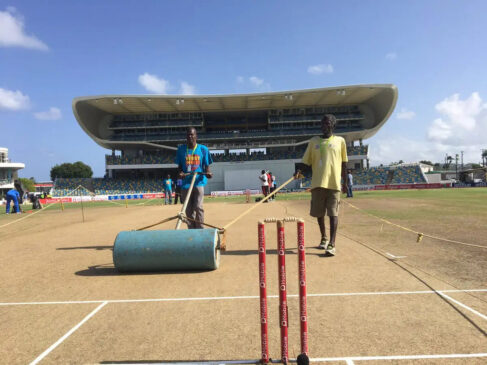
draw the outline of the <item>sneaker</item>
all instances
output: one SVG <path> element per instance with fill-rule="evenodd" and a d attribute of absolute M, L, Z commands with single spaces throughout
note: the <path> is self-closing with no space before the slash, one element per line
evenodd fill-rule
<path fill-rule="evenodd" d="M 329 241 L 325 239 L 323 239 L 320 243 L 318 247 L 320 249 L 326 250 L 329 244 Z"/>
<path fill-rule="evenodd" d="M 332 245 L 333 244 L 328 244 L 327 248 L 326 249 L 326 253 L 330 254 L 328 255 L 334 256 L 336 252 L 335 246 L 334 244 Z"/>

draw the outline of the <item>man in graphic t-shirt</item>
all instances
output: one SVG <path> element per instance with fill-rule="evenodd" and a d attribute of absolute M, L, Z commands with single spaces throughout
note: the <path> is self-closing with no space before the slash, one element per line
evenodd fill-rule
<path fill-rule="evenodd" d="M 196 178 L 194 186 L 189 199 L 185 213 L 188 218 L 192 219 L 187 221 L 188 229 L 203 228 L 204 218 L 203 200 L 204 196 L 204 187 L 207 182 L 207 178 L 212 178 L 212 174 L 209 165 L 213 163 L 209 150 L 206 146 L 197 143 L 197 131 L 192 127 L 187 130 L 186 136 L 187 144 L 178 147 L 175 163 L 179 166 L 179 177 L 184 180 L 181 189 L 181 198 L 184 203 L 191 183 L 193 173 L 199 173 Z"/>

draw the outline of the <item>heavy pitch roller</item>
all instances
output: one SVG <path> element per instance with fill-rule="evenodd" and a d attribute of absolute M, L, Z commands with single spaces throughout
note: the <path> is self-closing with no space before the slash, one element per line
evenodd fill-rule
<path fill-rule="evenodd" d="M 190 230 L 163 230 L 141 231 L 125 231 L 118 234 L 115 241 L 113 253 L 113 258 L 115 266 L 118 270 L 123 272 L 195 270 L 213 270 L 219 268 L 220 258 L 220 243 L 217 229 L 192 229 Z"/>

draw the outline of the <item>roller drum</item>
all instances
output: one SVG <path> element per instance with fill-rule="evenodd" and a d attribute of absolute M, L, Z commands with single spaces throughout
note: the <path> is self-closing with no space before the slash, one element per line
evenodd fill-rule
<path fill-rule="evenodd" d="M 220 249 L 218 229 L 192 229 L 190 230 L 163 230 L 141 231 L 122 231 L 116 237 L 113 250 L 113 259 L 115 267 L 122 272 L 145 272 L 191 270 L 213 270 L 219 268 L 220 256 Z"/>

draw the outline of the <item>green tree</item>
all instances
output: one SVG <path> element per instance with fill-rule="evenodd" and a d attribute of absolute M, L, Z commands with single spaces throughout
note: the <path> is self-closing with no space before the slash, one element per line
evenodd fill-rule
<path fill-rule="evenodd" d="M 19 178 L 19 180 L 21 183 L 25 191 L 34 192 L 35 192 L 35 181 L 32 180 L 27 178 Z"/>
<path fill-rule="evenodd" d="M 52 168 L 50 172 L 51 180 L 55 180 L 57 178 L 91 178 L 93 174 L 91 167 L 87 165 L 80 161 L 73 163 L 64 163 L 60 165 L 56 165 Z"/>
<path fill-rule="evenodd" d="M 431 161 L 425 160 L 421 160 L 420 163 L 427 164 L 432 166 L 434 165 Z"/>

